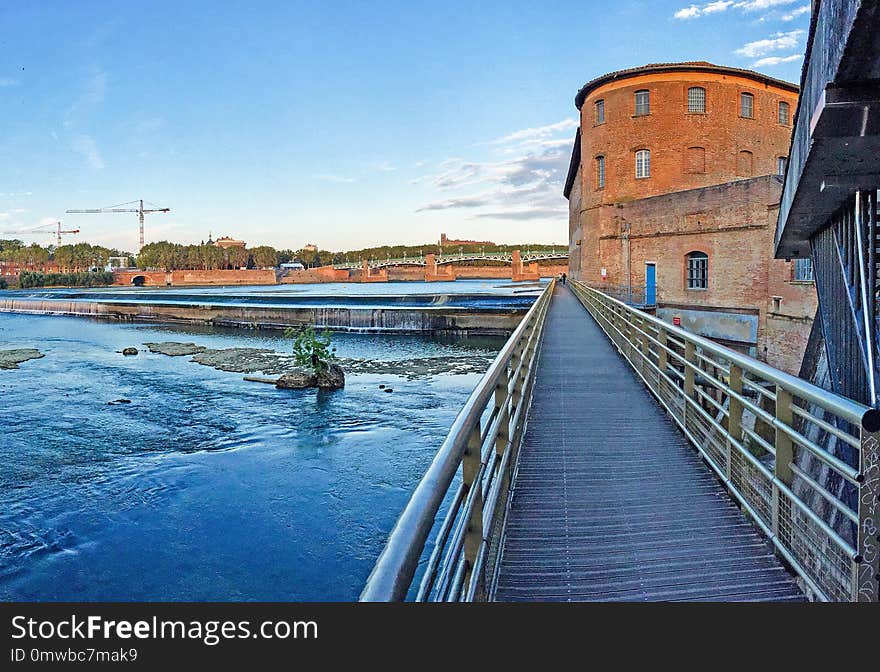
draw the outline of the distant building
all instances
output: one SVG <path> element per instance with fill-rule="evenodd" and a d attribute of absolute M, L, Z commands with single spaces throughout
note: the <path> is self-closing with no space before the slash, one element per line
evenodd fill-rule
<path fill-rule="evenodd" d="M 495 243 L 490 241 L 463 240 L 455 239 L 449 239 L 445 233 L 441 233 L 441 235 L 439 243 L 440 247 L 449 246 L 471 246 L 476 245 L 495 246 Z"/>
<path fill-rule="evenodd" d="M 304 264 L 297 262 L 287 262 L 289 263 L 284 263 L 279 266 L 283 270 L 290 270 L 297 271 L 304 270 Z"/>
<path fill-rule="evenodd" d="M 304 252 L 317 252 L 319 248 L 315 245 L 310 243 L 303 246 L 303 247 L 301 251 Z"/>
<path fill-rule="evenodd" d="M 208 241 L 208 244 L 212 244 L 217 247 L 224 249 L 235 247 L 245 248 L 246 246 L 245 242 L 243 241 L 224 236 L 219 238 L 215 241 Z"/>
<path fill-rule="evenodd" d="M 129 257 L 125 256 L 110 256 L 107 264 L 105 267 L 105 271 L 112 271 L 122 269 L 129 268 Z"/>

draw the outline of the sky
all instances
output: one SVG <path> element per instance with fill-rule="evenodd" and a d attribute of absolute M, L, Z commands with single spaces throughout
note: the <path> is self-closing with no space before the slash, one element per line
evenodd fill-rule
<path fill-rule="evenodd" d="M 798 83 L 809 20 L 809 0 L 616 1 L 353 2 L 152 0 L 143 2 L 0 0 L 0 235 L 48 245 L 50 233 L 8 234 L 56 223 L 82 231 L 64 242 L 82 241 L 136 251 L 138 218 L 132 214 L 64 214 L 67 209 L 105 207 L 142 198 L 172 211 L 146 216 L 146 240 L 192 243 L 223 235 L 294 250 L 310 242 L 330 250 L 436 241 L 440 235 L 505 243 L 562 243 L 567 240 L 567 203 L 562 192 L 577 123 L 574 95 L 584 83 L 606 72 L 650 63 L 699 60 L 751 69 Z"/>

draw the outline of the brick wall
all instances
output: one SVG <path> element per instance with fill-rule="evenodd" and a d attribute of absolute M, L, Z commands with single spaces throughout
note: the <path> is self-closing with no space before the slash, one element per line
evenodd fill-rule
<path fill-rule="evenodd" d="M 597 237 L 597 247 L 591 250 L 590 269 L 607 268 L 609 284 L 645 287 L 646 262 L 655 263 L 658 307 L 674 309 L 663 313 L 668 318 L 676 308 L 685 311 L 701 311 L 707 327 L 735 315 L 757 316 L 757 337 L 751 342 L 736 332 L 730 332 L 726 340 L 790 373 L 798 372 L 817 304 L 814 284 L 793 282 L 793 263 L 772 258 L 773 239 L 782 185 L 774 176 L 757 178 L 637 200 L 598 210 L 588 222 L 603 234 Z M 708 254 L 708 289 L 688 289 L 686 257 L 693 250 Z M 592 271 L 584 274 L 588 282 L 598 282 L 600 275 Z"/>

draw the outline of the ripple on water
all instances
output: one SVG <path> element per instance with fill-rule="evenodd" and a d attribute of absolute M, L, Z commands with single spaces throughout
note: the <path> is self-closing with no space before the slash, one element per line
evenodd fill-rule
<path fill-rule="evenodd" d="M 334 339 L 341 356 L 351 359 L 388 361 L 424 358 L 450 361 L 417 380 L 389 371 L 350 374 L 344 392 L 279 391 L 268 385 L 245 383 L 240 375 L 148 353 L 126 359 L 115 351 L 147 341 L 187 340 L 213 348 L 247 347 L 289 351 L 290 343 L 275 333 L 100 322 L 62 317 L 1 315 L 2 339 L 40 348 L 47 356 L 0 375 L 4 406 L 0 456 L 0 599 L 314 600 L 355 599 L 393 523 L 477 379 L 478 373 L 454 374 L 456 357 L 488 364 L 500 342 L 496 339 L 453 341 L 416 337 L 339 334 Z M 132 404 L 107 405 L 118 397 L 130 399 Z M 382 383 L 394 386 L 393 395 L 377 389 Z"/>

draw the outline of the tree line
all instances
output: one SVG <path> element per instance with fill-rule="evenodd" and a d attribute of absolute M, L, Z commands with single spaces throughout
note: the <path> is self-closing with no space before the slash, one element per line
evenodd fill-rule
<path fill-rule="evenodd" d="M 1 239 L 0 244 L 0 262 L 12 263 L 21 266 L 36 268 L 44 266 L 50 262 L 54 262 L 62 272 L 69 273 L 88 271 L 94 269 L 103 270 L 111 257 L 127 257 L 131 264 L 131 255 L 126 252 L 87 243 L 80 243 L 57 246 L 42 247 L 36 243 L 25 245 L 22 241 L 14 239 Z"/>
<path fill-rule="evenodd" d="M 64 273 L 48 273 L 28 271 L 24 271 L 19 274 L 18 281 L 19 287 L 23 289 L 38 287 L 67 286 L 86 287 L 94 287 L 111 285 L 114 280 L 114 273 L 103 271 L 93 272 L 89 271 Z"/>

